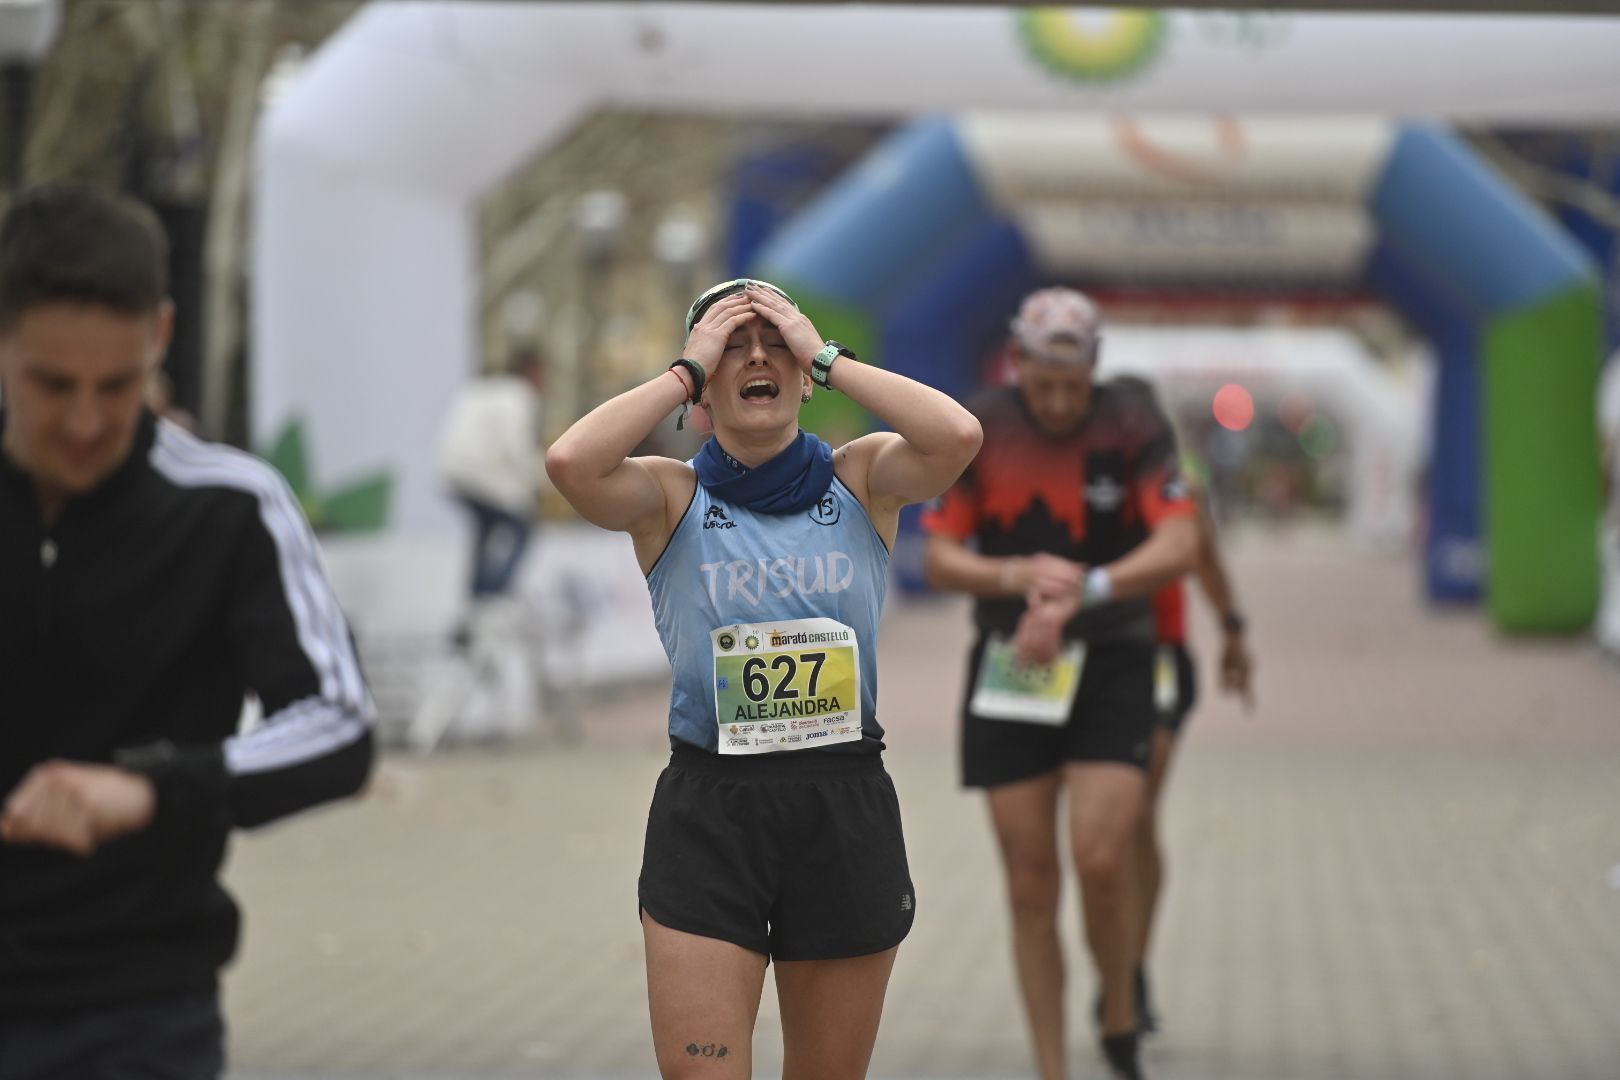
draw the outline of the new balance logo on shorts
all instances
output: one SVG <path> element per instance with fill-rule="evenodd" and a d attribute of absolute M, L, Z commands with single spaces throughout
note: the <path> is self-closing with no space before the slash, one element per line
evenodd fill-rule
<path fill-rule="evenodd" d="M 913 902 L 910 894 L 904 894 L 900 899 L 900 911 L 907 912 L 913 910 Z"/>

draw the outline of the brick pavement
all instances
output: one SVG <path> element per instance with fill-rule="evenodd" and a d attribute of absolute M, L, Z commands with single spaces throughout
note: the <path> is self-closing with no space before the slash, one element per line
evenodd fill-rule
<path fill-rule="evenodd" d="M 1409 562 L 1355 553 L 1331 536 L 1246 536 L 1233 561 L 1257 631 L 1261 710 L 1248 718 L 1230 701 L 1208 701 L 1194 719 L 1166 807 L 1171 876 L 1154 966 L 1166 1029 L 1147 1056 L 1160 1080 L 1393 1080 L 1399 1078 L 1610 1080 L 1620 1077 L 1620 887 L 1609 880 L 1620 860 L 1620 672 L 1583 643 L 1502 643 L 1472 614 L 1423 612 Z M 228 875 L 248 907 L 245 952 L 227 982 L 237 1080 L 651 1076 L 634 886 L 647 801 L 662 759 L 662 691 L 643 687 L 595 704 L 584 745 L 453 750 L 430 759 L 389 757 L 368 801 L 242 839 Z M 918 923 L 896 966 L 873 1072 L 888 1077 L 1030 1076 L 1013 986 L 998 871 L 979 799 L 954 790 L 952 734 L 967 617 L 960 601 L 896 604 L 884 629 L 882 705 L 918 889 Z M 754 1047 L 761 1075 L 780 1068 L 780 1036 L 769 986 Z M 1078 954 L 1071 951 L 1077 1029 L 1092 987 Z M 1086 1034 L 1074 1051 L 1076 1076 L 1102 1076 Z"/>

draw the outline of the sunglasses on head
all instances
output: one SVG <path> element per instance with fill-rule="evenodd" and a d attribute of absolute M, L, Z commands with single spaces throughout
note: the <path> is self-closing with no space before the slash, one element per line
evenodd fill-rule
<path fill-rule="evenodd" d="M 758 287 L 768 289 L 784 298 L 797 309 L 797 303 L 780 288 L 768 282 L 759 279 L 745 278 L 738 278 L 713 286 L 698 297 L 689 308 L 685 322 L 686 333 L 690 334 L 691 330 L 713 304 L 723 298 L 742 292 L 751 287 Z"/>

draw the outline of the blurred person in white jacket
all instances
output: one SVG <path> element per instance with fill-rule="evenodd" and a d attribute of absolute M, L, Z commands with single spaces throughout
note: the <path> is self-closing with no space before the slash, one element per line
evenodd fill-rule
<path fill-rule="evenodd" d="M 525 347 L 515 350 L 506 372 L 475 378 L 461 390 L 450 409 L 439 443 L 439 470 L 452 495 L 470 513 L 474 527 L 470 589 L 474 604 L 507 594 L 530 539 L 542 477 L 541 410 L 546 361 L 537 349 Z"/>
<path fill-rule="evenodd" d="M 1602 444 L 1607 503 L 1602 526 L 1603 560 L 1602 600 L 1597 622 L 1597 634 L 1600 644 L 1616 657 L 1620 657 L 1620 350 L 1609 359 L 1600 375 L 1598 402 L 1599 433 Z"/>

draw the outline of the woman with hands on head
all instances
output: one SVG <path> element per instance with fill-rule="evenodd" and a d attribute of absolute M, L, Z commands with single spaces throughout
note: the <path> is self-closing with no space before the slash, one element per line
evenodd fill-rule
<path fill-rule="evenodd" d="M 741 278 L 709 289 L 688 310 L 686 349 L 669 370 L 603 404 L 572 426 L 548 451 L 547 468 L 557 488 L 587 521 L 631 535 L 674 675 L 668 727 L 673 753 L 654 790 L 638 891 L 656 1056 L 663 1076 L 748 1077 L 752 1034 L 767 965 L 774 959 L 784 1035 L 784 1076 L 829 1080 L 866 1075 L 893 960 L 916 912 L 895 791 L 881 760 L 884 733 L 876 718 L 876 646 L 889 557 L 902 505 L 934 498 L 954 482 L 981 444 L 979 423 L 950 397 L 899 375 L 861 364 L 847 348 L 823 338 L 783 290 L 762 281 Z M 856 439 L 836 450 L 799 427 L 799 411 L 817 386 L 846 394 L 892 429 Z M 627 455 L 683 402 L 696 406 L 714 433 L 690 462 Z"/>

